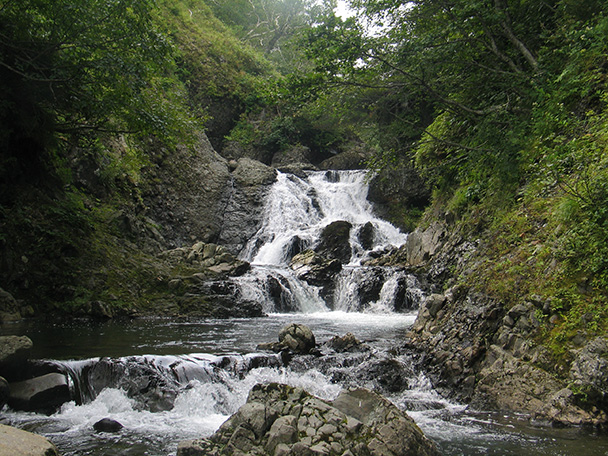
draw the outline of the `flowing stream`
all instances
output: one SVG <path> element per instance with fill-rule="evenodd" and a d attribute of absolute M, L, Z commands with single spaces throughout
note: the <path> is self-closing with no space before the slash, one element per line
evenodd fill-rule
<path fill-rule="evenodd" d="M 301 387 L 322 398 L 333 399 L 346 384 L 380 389 L 387 397 L 410 414 L 431 439 L 436 441 L 445 455 L 608 455 L 608 440 L 579 430 L 558 430 L 530 427 L 522 417 L 470 412 L 466 407 L 443 399 L 433 389 L 425 375 L 414 370 L 410 354 L 399 349 L 399 343 L 415 319 L 417 306 L 424 294 L 414 277 L 394 268 L 370 268 L 361 265 L 363 259 L 405 241 L 406 235 L 374 216 L 367 197 L 366 173 L 355 171 L 311 173 L 305 178 L 280 173 L 268 196 L 262 226 L 240 255 L 253 264 L 251 272 L 235 280 L 242 298 L 261 302 L 268 317 L 222 320 L 176 321 L 165 319 L 142 319 L 133 321 L 43 323 L 34 321 L 1 326 L 2 334 L 27 334 L 34 342 L 34 357 L 68 375 L 73 399 L 52 415 L 12 411 L 6 407 L 0 413 L 3 421 L 46 436 L 58 446 L 63 455 L 175 455 L 178 441 L 210 435 L 244 403 L 252 386 L 260 382 L 282 382 Z M 288 264 L 295 254 L 318 245 L 321 230 L 334 221 L 346 221 L 352 224 L 350 240 L 351 256 L 333 282 L 330 294 L 299 279 Z M 279 354 L 259 353 L 256 345 L 275 340 L 281 327 L 292 322 L 307 324 L 313 331 L 325 357 L 297 357 L 289 362 Z M 321 343 L 350 332 L 370 348 L 359 355 L 334 353 Z M 95 433 L 93 423 L 108 416 L 125 425 L 120 434 Z M 388 384 L 376 369 L 388 360 L 392 370 Z"/>

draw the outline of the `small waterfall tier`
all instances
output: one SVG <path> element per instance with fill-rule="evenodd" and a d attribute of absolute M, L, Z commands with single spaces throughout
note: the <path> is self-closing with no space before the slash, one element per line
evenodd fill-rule
<path fill-rule="evenodd" d="M 349 311 L 405 311 L 417 308 L 421 293 L 414 278 L 400 269 L 362 266 L 364 260 L 394 247 L 398 247 L 406 241 L 407 235 L 386 221 L 376 216 L 368 199 L 368 172 L 360 170 L 308 172 L 304 177 L 280 172 L 265 201 L 261 226 L 240 254 L 240 258 L 253 264 L 252 271 L 247 275 L 234 279 L 238 284 L 241 299 L 263 303 L 265 312 L 302 312 L 307 313 L 332 310 Z"/>

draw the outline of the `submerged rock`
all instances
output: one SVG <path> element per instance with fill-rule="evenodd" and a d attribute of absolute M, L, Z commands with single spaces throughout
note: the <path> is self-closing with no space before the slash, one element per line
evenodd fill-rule
<path fill-rule="evenodd" d="M 251 390 L 247 402 L 209 438 L 179 443 L 177 456 L 208 456 L 235 454 L 262 455 L 312 455 L 395 456 L 435 456 L 440 454 L 433 443 L 427 439 L 411 418 L 383 397 L 368 390 L 359 388 L 342 392 L 332 403 L 311 395 L 302 389 L 273 383 L 265 385 L 257 385 Z"/>

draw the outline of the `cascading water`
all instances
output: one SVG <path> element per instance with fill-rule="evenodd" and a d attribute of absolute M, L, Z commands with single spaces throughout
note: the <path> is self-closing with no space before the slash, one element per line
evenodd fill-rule
<path fill-rule="evenodd" d="M 390 224 L 374 215 L 372 206 L 367 200 L 367 173 L 363 171 L 326 171 L 322 172 L 310 172 L 304 177 L 279 172 L 276 180 L 267 197 L 261 227 L 245 248 L 239 257 L 252 263 L 253 269 L 251 273 L 236 280 L 240 288 L 243 299 L 252 299 L 262 303 L 265 312 L 303 312 L 307 313 L 330 310 L 351 311 L 398 311 L 415 309 L 421 297 L 421 293 L 412 276 L 408 276 L 402 271 L 385 268 L 364 268 L 360 263 L 378 251 L 403 244 L 407 236 Z M 300 279 L 289 266 L 290 260 L 298 253 L 318 246 L 324 229 L 334 222 L 347 222 L 351 226 L 348 240 L 350 253 L 342 271 L 335 277 L 331 288 L 337 291 L 328 297 L 321 297 L 319 287 Z M 408 305 L 401 304 L 407 292 Z M 375 294 L 375 299 L 369 299 Z"/>

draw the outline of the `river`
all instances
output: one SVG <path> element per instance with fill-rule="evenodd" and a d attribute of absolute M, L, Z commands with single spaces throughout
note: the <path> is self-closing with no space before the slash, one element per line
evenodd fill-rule
<path fill-rule="evenodd" d="M 364 258 L 404 242 L 407 236 L 376 216 L 366 199 L 367 185 L 364 172 L 312 172 L 305 178 L 280 173 L 266 200 L 261 228 L 240 254 L 254 266 L 245 277 L 233 279 L 243 298 L 262 302 L 267 317 L 223 320 L 173 320 L 160 318 L 101 322 L 80 321 L 60 322 L 27 321 L 1 326 L 0 334 L 28 335 L 34 342 L 33 358 L 52 364 L 69 376 L 74 398 L 51 416 L 13 411 L 5 407 L 1 413 L 3 420 L 24 429 L 43 434 L 56 444 L 64 456 L 77 455 L 175 455 L 180 440 L 209 436 L 246 401 L 248 391 L 258 382 L 281 382 L 299 386 L 322 398 L 333 399 L 346 384 L 378 388 L 398 406 L 408 412 L 428 436 L 437 442 L 444 455 L 530 455 L 592 456 L 608 454 L 608 438 L 578 429 L 555 429 L 531 426 L 524 416 L 473 411 L 438 395 L 422 372 L 415 371 L 412 354 L 402 348 L 403 338 L 415 319 L 418 304 L 424 295 L 415 278 L 398 269 L 361 267 Z M 324 296 L 319 288 L 299 279 L 288 264 L 297 251 L 315 247 L 324 228 L 334 221 L 348 221 L 352 226 L 350 238 L 351 256 L 336 277 L 332 292 Z M 292 322 L 305 324 L 313 330 L 323 356 L 307 356 L 286 360 L 281 355 L 257 352 L 259 343 L 275 341 L 281 327 Z M 334 354 L 322 343 L 350 332 L 367 345 L 368 350 L 358 354 Z M 108 416 L 125 425 L 119 434 L 96 433 L 92 424 Z M 372 373 L 383 363 L 392 366 L 386 381 Z M 362 242 L 361 233 L 365 226 L 373 228 L 373 242 Z M 278 305 L 292 309 L 292 313 L 278 313 Z"/>

